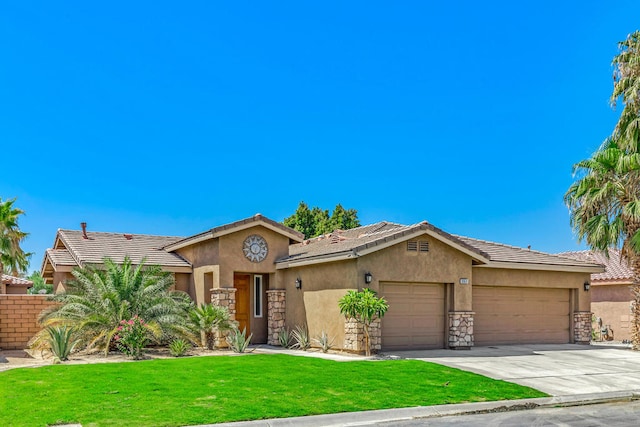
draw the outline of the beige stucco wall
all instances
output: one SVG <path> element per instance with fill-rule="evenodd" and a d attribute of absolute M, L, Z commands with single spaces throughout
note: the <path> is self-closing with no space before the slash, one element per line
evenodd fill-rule
<path fill-rule="evenodd" d="M 357 286 L 357 265 L 355 260 L 347 260 L 306 266 L 277 271 L 281 285 L 286 291 L 286 309 L 285 313 L 286 327 L 291 330 L 298 326 L 308 327 L 312 337 L 316 337 L 323 329 L 334 336 L 334 346 L 341 348 L 344 343 L 344 318 L 337 310 L 338 301 L 348 290 Z M 302 281 L 302 289 L 295 289 L 295 280 L 299 277 Z"/>
<path fill-rule="evenodd" d="M 630 329 L 632 317 L 630 306 L 631 308 L 632 294 L 629 285 L 598 285 L 592 283 L 591 290 L 592 297 L 591 310 L 595 316 L 601 318 L 603 327 L 608 325 L 613 332 L 613 339 L 618 341 L 631 339 Z M 597 334 L 598 338 L 601 335 Z"/>
<path fill-rule="evenodd" d="M 459 278 L 471 278 L 472 268 L 471 257 L 429 236 L 425 236 L 415 240 L 428 240 L 430 247 L 429 252 L 407 252 L 406 241 L 354 259 L 291 268 L 278 271 L 276 280 L 278 288 L 287 290 L 286 325 L 290 330 L 299 325 L 306 325 L 312 337 L 318 336 L 323 329 L 335 338 L 334 345 L 341 347 L 344 342 L 344 317 L 339 314 L 338 301 L 350 288 L 359 290 L 368 287 L 379 293 L 380 282 L 390 281 L 397 282 L 453 283 L 454 294 L 452 310 L 471 310 L 471 285 L 459 285 Z M 373 282 L 368 285 L 364 282 L 364 275 L 367 271 L 373 275 Z M 302 281 L 302 289 L 295 289 L 295 280 L 299 277 Z"/>
<path fill-rule="evenodd" d="M 410 252 L 406 250 L 406 242 L 402 242 L 377 252 L 358 258 L 357 267 L 357 286 L 364 287 L 364 274 L 369 271 L 373 277 L 370 288 L 379 293 L 379 282 L 412 282 L 435 283 L 453 283 L 453 300 L 449 310 L 471 310 L 471 285 L 459 285 L 460 278 L 468 278 L 471 282 L 472 268 L 472 261 L 471 257 L 440 241 L 430 236 L 426 235 L 419 238 L 410 240 L 425 240 L 429 242 L 429 252 Z"/>
<path fill-rule="evenodd" d="M 493 268 L 483 267 L 475 267 L 473 270 L 473 277 L 472 282 L 473 286 L 501 286 L 543 288 L 562 288 L 575 289 L 577 297 L 573 309 L 575 311 L 590 311 L 591 297 L 591 292 L 583 290 L 583 285 L 586 281 L 590 281 L 590 273 L 579 273 L 548 271 Z"/>

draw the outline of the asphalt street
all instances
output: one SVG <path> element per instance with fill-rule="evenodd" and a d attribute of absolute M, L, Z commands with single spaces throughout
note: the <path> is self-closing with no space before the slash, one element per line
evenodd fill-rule
<path fill-rule="evenodd" d="M 504 427 L 549 426 L 565 427 L 569 426 L 574 427 L 623 427 L 636 426 L 640 424 L 640 401 L 620 402 L 568 407 L 545 408 L 508 412 L 452 416 L 395 421 L 370 424 L 380 427 L 454 426 L 458 427 L 493 427 L 500 426 Z"/>

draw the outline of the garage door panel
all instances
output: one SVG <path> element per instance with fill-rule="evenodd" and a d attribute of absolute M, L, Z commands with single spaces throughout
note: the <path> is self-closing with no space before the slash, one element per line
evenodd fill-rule
<path fill-rule="evenodd" d="M 381 294 L 389 304 L 389 309 L 382 320 L 382 345 L 384 349 L 439 348 L 444 348 L 444 285 L 440 284 L 412 283 L 383 283 L 381 287 Z"/>
<path fill-rule="evenodd" d="M 492 287 L 474 286 L 473 291 L 474 323 L 475 345 L 482 345 L 536 343 L 564 343 L 569 342 L 570 315 L 570 291 L 566 289 L 536 288 Z"/>

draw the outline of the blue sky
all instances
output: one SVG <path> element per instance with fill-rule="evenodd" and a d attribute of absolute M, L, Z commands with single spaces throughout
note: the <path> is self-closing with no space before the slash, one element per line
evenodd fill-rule
<path fill-rule="evenodd" d="M 330 210 L 338 203 L 357 210 L 363 224 L 384 220 L 410 224 L 424 219 L 449 232 L 551 252 L 579 249 L 562 198 L 572 180 L 571 165 L 591 154 L 611 131 L 619 114 L 607 103 L 612 87 L 610 61 L 617 51 L 617 42 L 639 27 L 639 1 L 438 2 L 325 2 L 318 6 L 291 2 L 109 2 L 36 2 L 24 1 L 0 4 L 0 155 L 4 171 L 0 180 L 0 198 L 18 198 L 17 206 L 26 211 L 20 227 L 31 234 L 23 248 L 34 253 L 30 269 L 39 269 L 45 248 L 52 246 L 57 228 L 77 229 L 85 220 L 90 230 L 187 236 L 258 212 L 279 221 L 293 212 L 301 200 Z"/>

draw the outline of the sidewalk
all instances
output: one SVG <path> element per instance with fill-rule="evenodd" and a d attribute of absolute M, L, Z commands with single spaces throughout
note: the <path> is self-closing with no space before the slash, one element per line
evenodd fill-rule
<path fill-rule="evenodd" d="M 202 425 L 193 427 L 332 427 L 350 427 L 371 425 L 377 423 L 448 416 L 482 413 L 514 411 L 548 407 L 569 406 L 575 406 L 620 401 L 628 401 L 640 399 L 640 390 L 629 391 L 585 394 L 532 399 L 443 405 L 357 412 L 332 414 L 302 417 L 261 420 L 252 421 Z"/>

